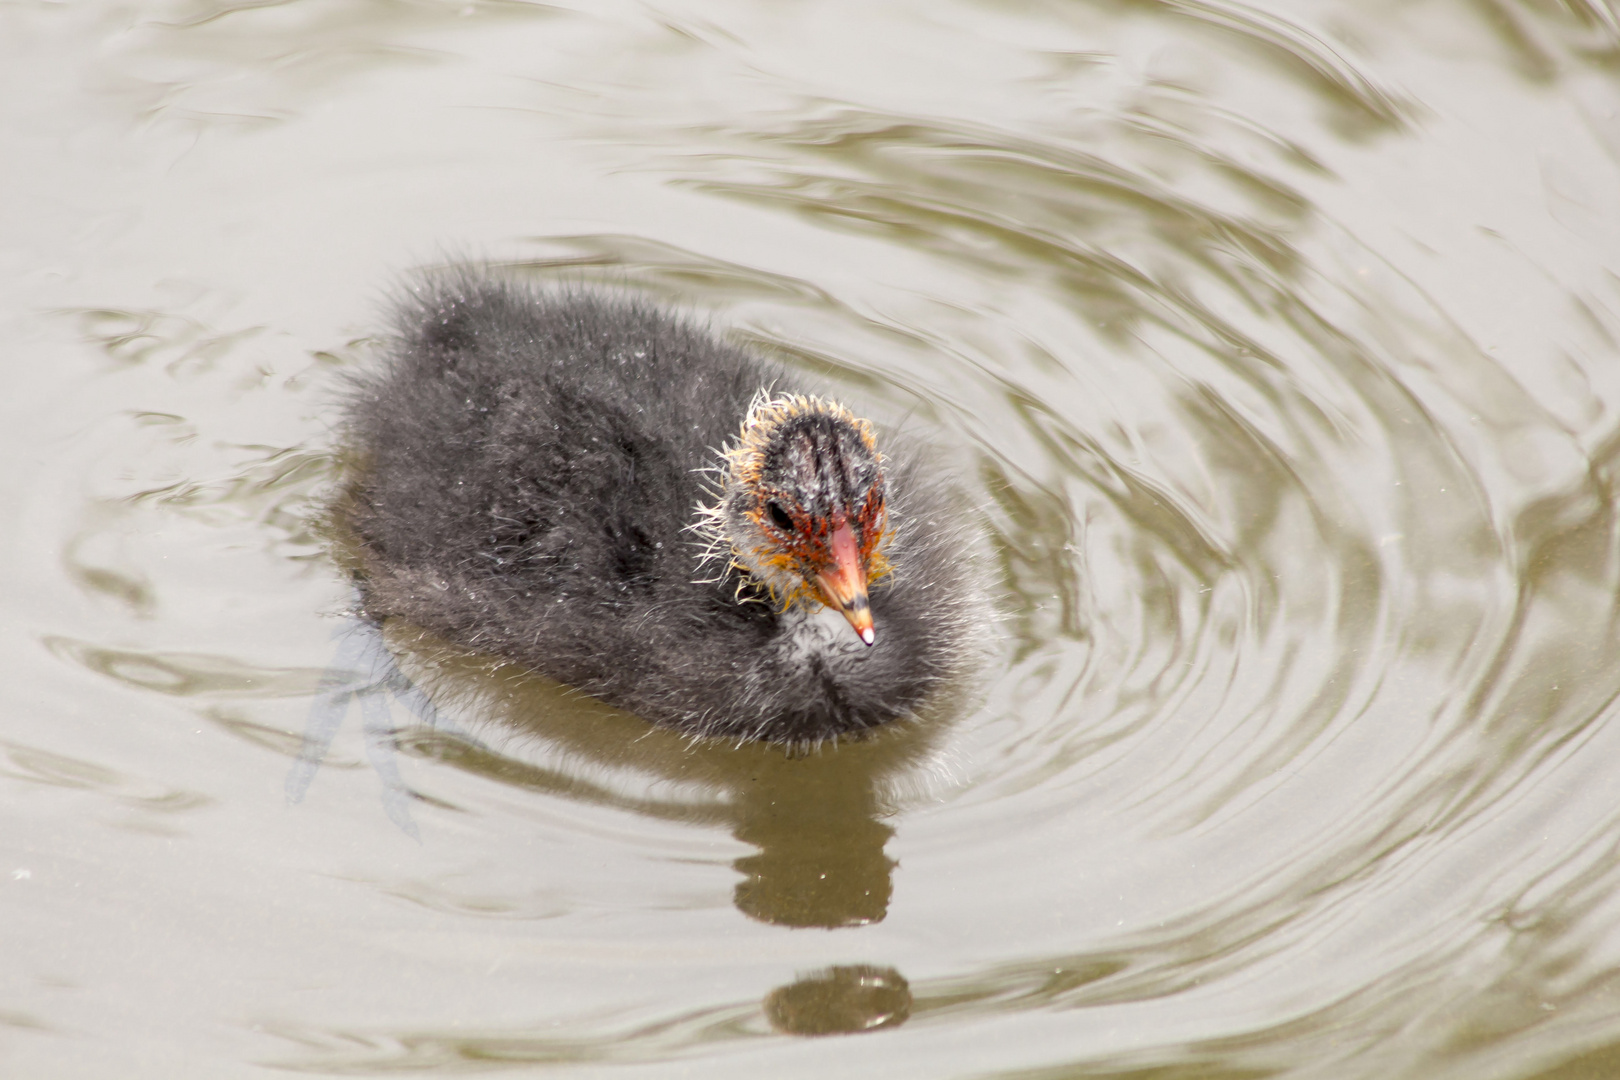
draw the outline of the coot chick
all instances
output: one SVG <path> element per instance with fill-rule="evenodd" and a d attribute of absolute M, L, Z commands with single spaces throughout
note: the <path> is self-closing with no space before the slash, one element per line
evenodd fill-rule
<path fill-rule="evenodd" d="M 987 604 L 962 512 L 916 451 L 880 453 L 872 426 L 826 398 L 795 390 L 786 372 L 639 300 L 580 291 L 547 293 L 466 269 L 420 280 L 399 306 L 388 363 L 361 378 L 347 408 L 353 470 L 333 515 L 355 542 L 363 614 L 375 621 L 398 616 L 462 646 L 508 658 L 654 723 L 699 735 L 809 745 L 913 716 L 978 665 L 987 635 Z"/>

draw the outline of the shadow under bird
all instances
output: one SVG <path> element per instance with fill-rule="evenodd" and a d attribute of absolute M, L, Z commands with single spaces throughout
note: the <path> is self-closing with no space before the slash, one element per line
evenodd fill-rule
<path fill-rule="evenodd" d="M 397 309 L 397 332 L 385 364 L 358 379 L 346 412 L 352 468 L 333 515 L 352 540 L 365 616 L 378 622 L 398 616 L 463 647 L 506 657 L 652 722 L 690 734 L 809 745 L 915 716 L 970 675 L 984 658 L 990 612 L 968 521 L 948 485 L 926 469 L 926 454 L 894 442 L 883 454 L 872 426 L 827 398 L 794 389 L 786 371 L 641 300 L 585 291 L 543 292 L 469 268 L 420 279 Z"/>

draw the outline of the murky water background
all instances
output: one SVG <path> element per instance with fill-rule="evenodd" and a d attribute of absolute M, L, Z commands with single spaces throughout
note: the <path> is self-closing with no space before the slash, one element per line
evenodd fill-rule
<path fill-rule="evenodd" d="M 0 354 L 5 360 L 0 751 L 0 1062 L 8 1076 L 235 1076 L 493 1071 L 591 1076 L 1594 1078 L 1620 1075 L 1620 520 L 1620 17 L 1600 0 L 1368 3 L 571 3 L 327 1 L 13 4 L 0 8 Z M 406 672 L 439 703 L 435 715 L 345 618 L 346 583 L 310 525 L 332 476 L 332 388 L 371 353 L 389 286 L 413 265 L 486 257 L 534 277 L 643 289 L 795 358 L 869 410 L 958 449 L 1006 597 L 1002 658 L 980 707 L 948 723 L 797 762 L 762 749 L 690 748 L 505 670 L 390 632 Z M 305 729 L 332 743 L 314 768 Z"/>

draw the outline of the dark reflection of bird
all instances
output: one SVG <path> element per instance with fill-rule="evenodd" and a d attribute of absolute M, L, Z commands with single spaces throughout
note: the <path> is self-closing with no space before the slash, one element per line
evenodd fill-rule
<path fill-rule="evenodd" d="M 399 334 L 386 367 L 362 379 L 348 406 L 354 471 L 335 514 L 354 540 L 365 615 L 378 621 L 396 615 L 471 649 L 503 655 L 645 719 L 695 735 L 809 744 L 913 716 L 975 667 L 986 639 L 986 603 L 960 510 L 917 455 L 883 455 L 870 425 L 826 398 L 785 391 L 782 371 L 639 301 L 580 292 L 547 294 L 464 270 L 418 283 L 399 311 Z"/>

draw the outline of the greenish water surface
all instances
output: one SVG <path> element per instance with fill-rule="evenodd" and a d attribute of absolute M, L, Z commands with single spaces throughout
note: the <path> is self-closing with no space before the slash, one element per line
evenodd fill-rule
<path fill-rule="evenodd" d="M 321 0 L 20 3 L 0 4 L 0 450 L 0 1074 L 22 1077 L 243 1077 L 500 1073 L 589 1077 L 896 1077 L 1031 1080 L 1601 1080 L 1620 1070 L 1620 15 L 1603 0 L 796 3 Z M 692 746 L 492 662 L 353 624 L 346 576 L 313 527 L 332 482 L 342 375 L 375 355 L 389 293 L 411 269 L 472 257 L 538 281 L 640 290 L 798 364 L 881 421 L 903 424 L 953 453 L 1002 597 L 998 658 L 977 703 L 927 725 L 801 759 L 760 747 Z"/>

